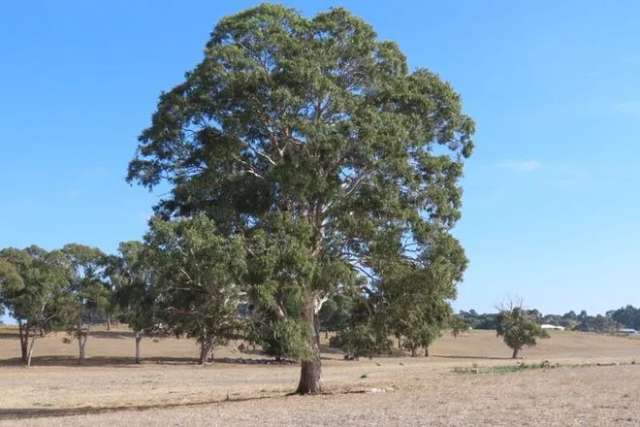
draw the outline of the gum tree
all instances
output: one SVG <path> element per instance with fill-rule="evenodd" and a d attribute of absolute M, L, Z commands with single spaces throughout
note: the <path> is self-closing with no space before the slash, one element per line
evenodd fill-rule
<path fill-rule="evenodd" d="M 452 237 L 442 234 L 433 240 L 420 254 L 410 261 L 396 262 L 387 267 L 387 277 L 381 286 L 389 322 L 394 333 L 413 357 L 417 356 L 417 349 L 422 348 L 427 357 L 430 345 L 439 337 L 453 315 L 449 301 L 456 297 L 456 284 L 461 281 L 467 260 L 461 247 Z"/>
<path fill-rule="evenodd" d="M 120 242 L 117 256 L 110 257 L 107 272 L 114 290 L 114 303 L 119 309 L 119 319 L 127 324 L 134 331 L 135 345 L 135 362 L 139 364 L 141 360 L 140 351 L 140 345 L 143 337 L 160 333 L 162 323 L 158 306 L 158 292 L 153 271 L 146 259 L 144 243 L 136 241 Z"/>
<path fill-rule="evenodd" d="M 70 272 L 66 267 L 62 254 L 58 251 L 48 252 L 36 246 L 31 246 L 23 250 L 10 248 L 0 251 L 0 302 L 8 307 L 10 314 L 18 321 L 21 355 L 21 359 L 28 368 L 31 364 L 33 350 L 37 339 L 44 336 L 62 323 L 64 309 L 71 303 L 65 291 L 68 285 L 70 277 Z"/>
<path fill-rule="evenodd" d="M 536 322 L 535 318 L 520 305 L 514 305 L 512 302 L 508 307 L 503 307 L 497 317 L 497 336 L 502 337 L 506 345 L 513 350 L 512 357 L 513 359 L 517 358 L 520 351 L 524 346 L 535 346 L 538 338 L 549 338 L 548 333 Z"/>
<path fill-rule="evenodd" d="M 89 336 L 91 325 L 102 321 L 106 318 L 111 302 L 110 288 L 105 278 L 107 263 L 106 255 L 98 248 L 72 243 L 64 246 L 62 250 L 72 275 L 67 290 L 72 302 L 65 307 L 64 317 L 68 332 L 77 340 L 79 353 L 78 362 L 84 363 L 86 356 L 86 345 Z"/>
<path fill-rule="evenodd" d="M 142 132 L 137 154 L 129 166 L 128 180 L 151 188 L 166 180 L 172 191 L 157 207 L 158 213 L 167 217 L 204 212 L 214 219 L 223 234 L 264 234 L 268 240 L 283 233 L 296 255 L 275 264 L 268 279 L 253 286 L 272 286 L 272 279 L 296 288 L 300 305 L 292 320 L 304 325 L 306 349 L 302 362 L 298 393 L 319 394 L 321 373 L 317 315 L 324 301 L 358 274 L 366 278 L 372 290 L 385 278 L 385 265 L 393 261 L 412 263 L 442 235 L 447 235 L 460 215 L 462 163 L 472 152 L 473 121 L 462 112 L 460 98 L 451 86 L 423 67 L 410 72 L 405 56 L 394 42 L 380 41 L 369 25 L 340 7 L 307 19 L 292 9 L 266 4 L 220 20 L 213 31 L 200 64 L 186 74 L 185 81 L 161 96 L 150 127 Z"/>
<path fill-rule="evenodd" d="M 202 213 L 190 219 L 181 219 L 173 221 L 152 220 L 149 233 L 145 236 L 145 254 L 151 267 L 154 278 L 162 320 L 176 336 L 185 335 L 196 339 L 201 348 L 199 361 L 202 365 L 211 358 L 215 345 L 224 344 L 227 340 L 239 337 L 241 325 L 238 316 L 238 308 L 242 293 L 242 278 L 246 269 L 244 247 L 242 237 L 228 238 L 219 234 L 214 222 Z"/>

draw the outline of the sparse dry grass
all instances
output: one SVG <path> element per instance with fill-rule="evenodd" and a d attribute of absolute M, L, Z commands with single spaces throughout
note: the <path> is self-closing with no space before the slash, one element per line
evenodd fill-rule
<path fill-rule="evenodd" d="M 640 365 L 570 368 L 585 363 L 628 363 L 637 358 L 640 364 L 640 339 L 557 331 L 537 346 L 523 351 L 527 364 L 547 360 L 564 366 L 556 369 L 536 369 L 505 374 L 467 375 L 452 372 L 455 367 L 514 366 L 509 349 L 490 331 L 475 331 L 455 339 L 446 335 L 434 345 L 429 358 L 387 357 L 357 362 L 342 361 L 340 354 L 327 351 L 324 355 L 323 382 L 327 395 L 316 397 L 285 396 L 294 388 L 298 374 L 297 366 L 248 365 L 235 363 L 217 363 L 204 367 L 195 365 L 197 350 L 194 341 L 169 339 L 143 341 L 143 356 L 147 358 L 141 366 L 132 364 L 134 342 L 128 331 L 98 332 L 88 340 L 87 348 L 90 358 L 85 366 L 76 366 L 77 345 L 62 343 L 63 334 L 49 336 L 37 343 L 33 369 L 24 369 L 15 361 L 19 344 L 11 331 L 0 330 L 0 420 L 0 425 L 249 425 L 475 425 L 546 424 L 567 425 L 640 424 L 639 396 Z M 217 351 L 216 358 L 262 359 L 261 355 L 240 353 L 233 345 Z M 360 393 L 376 389 L 380 393 Z"/>

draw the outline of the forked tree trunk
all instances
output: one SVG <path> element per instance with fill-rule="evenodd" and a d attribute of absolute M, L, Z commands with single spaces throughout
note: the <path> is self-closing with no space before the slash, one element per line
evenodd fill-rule
<path fill-rule="evenodd" d="M 321 364 L 319 342 L 319 332 L 317 326 L 315 307 L 313 298 L 311 298 L 305 304 L 302 315 L 303 321 L 307 324 L 308 330 L 308 344 L 309 354 L 306 359 L 301 362 L 301 372 L 299 384 L 296 393 L 301 394 L 317 394 L 321 393 Z"/>
<path fill-rule="evenodd" d="M 515 359 L 517 358 L 519 350 L 518 348 L 514 348 L 513 351 L 512 358 Z"/>
<path fill-rule="evenodd" d="M 34 334 L 32 338 L 28 347 L 28 349 L 26 363 L 28 369 L 31 365 L 33 351 L 36 339 L 36 335 Z"/>
<path fill-rule="evenodd" d="M 28 358 L 28 346 L 29 334 L 28 327 L 23 324 L 21 320 L 18 321 L 19 329 L 19 334 L 21 353 L 21 361 L 27 364 Z"/>
<path fill-rule="evenodd" d="M 140 332 L 136 332 L 135 335 L 135 362 L 136 364 L 140 364 L 141 359 L 140 354 L 140 344 L 143 337 L 142 333 Z"/>

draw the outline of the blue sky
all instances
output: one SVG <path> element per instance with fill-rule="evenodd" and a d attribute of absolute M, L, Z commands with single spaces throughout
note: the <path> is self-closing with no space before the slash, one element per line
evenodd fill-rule
<path fill-rule="evenodd" d="M 476 150 L 466 168 L 463 218 L 454 232 L 464 244 L 471 262 L 454 307 L 489 311 L 506 298 L 518 297 L 544 312 L 565 312 L 572 309 L 600 312 L 629 303 L 639 306 L 640 240 L 639 159 L 640 111 L 640 3 L 635 1 L 402 1 L 386 2 L 354 1 L 284 2 L 308 15 L 332 6 L 344 6 L 373 25 L 381 38 L 398 41 L 413 67 L 424 66 L 438 73 L 462 94 L 466 110 L 477 121 Z M 184 73 L 200 61 L 209 33 L 219 18 L 256 4 L 244 1 L 77 1 L 5 2 L 0 18 L 0 247 L 37 244 L 49 249 L 74 241 L 114 251 L 119 241 L 141 238 L 152 206 L 161 196 L 127 184 L 123 180 L 140 131 L 147 126 L 159 93 L 180 82 Z"/>

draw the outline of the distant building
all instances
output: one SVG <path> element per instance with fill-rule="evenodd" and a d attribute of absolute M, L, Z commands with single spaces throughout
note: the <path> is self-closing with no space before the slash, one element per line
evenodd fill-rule
<path fill-rule="evenodd" d="M 550 324 L 542 324 L 541 327 L 542 329 L 547 330 L 557 330 L 564 331 L 565 329 L 564 327 Z"/>

